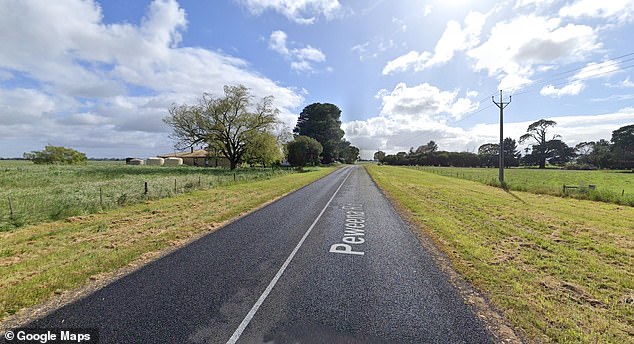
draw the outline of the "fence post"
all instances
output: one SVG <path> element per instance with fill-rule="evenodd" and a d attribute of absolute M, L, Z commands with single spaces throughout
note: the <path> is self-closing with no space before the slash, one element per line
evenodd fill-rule
<path fill-rule="evenodd" d="M 175 177 L 174 182 L 174 194 L 178 193 L 177 192 L 177 181 Z"/>
<path fill-rule="evenodd" d="M 201 187 L 201 176 L 199 176 L 198 181 L 198 186 Z"/>
<path fill-rule="evenodd" d="M 102 189 L 100 186 L 99 190 L 100 198 L 100 208 L 104 209 L 103 208 L 103 198 Z"/>
<path fill-rule="evenodd" d="M 236 174 L 234 171 L 233 175 L 234 183 L 236 180 Z"/>
<path fill-rule="evenodd" d="M 148 192 L 148 184 L 146 180 L 144 183 L 144 194 L 146 194 L 147 196 Z"/>
<path fill-rule="evenodd" d="M 624 188 L 622 191 L 622 195 L 621 195 L 623 198 L 624 194 Z"/>
<path fill-rule="evenodd" d="M 13 213 L 12 204 L 11 197 L 8 197 L 9 208 L 10 212 L 10 217 L 13 218 Z"/>
<path fill-rule="evenodd" d="M 566 186 L 567 185 L 563 184 L 563 194 L 566 194 Z"/>

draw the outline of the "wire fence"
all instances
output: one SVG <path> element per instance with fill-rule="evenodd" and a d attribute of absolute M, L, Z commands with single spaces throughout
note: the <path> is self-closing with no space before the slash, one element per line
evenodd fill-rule
<path fill-rule="evenodd" d="M 555 170 L 519 169 L 506 169 L 505 188 L 510 190 L 577 198 L 631 206 L 634 206 L 634 180 L 631 172 L 607 171 L 577 171 Z M 497 177 L 498 169 L 445 167 L 411 166 L 410 168 L 438 175 L 473 181 L 496 187 L 502 187 Z"/>
<path fill-rule="evenodd" d="M 55 173 L 51 175 L 49 183 L 34 182 L 33 184 L 46 184 L 42 186 L 28 187 L 24 185 L 14 187 L 10 186 L 0 189 L 0 231 L 7 231 L 27 225 L 101 212 L 133 204 L 170 197 L 198 190 L 210 189 L 235 184 L 268 179 L 292 173 L 290 168 L 256 168 L 234 170 L 191 168 L 183 174 L 183 169 L 176 169 L 174 175 L 132 174 L 124 174 L 119 177 L 105 178 L 79 178 L 75 181 L 66 181 L 62 184 L 55 183 Z M 138 171 L 146 167 L 133 167 Z M 25 176 L 24 178 L 38 178 L 33 176 Z"/>

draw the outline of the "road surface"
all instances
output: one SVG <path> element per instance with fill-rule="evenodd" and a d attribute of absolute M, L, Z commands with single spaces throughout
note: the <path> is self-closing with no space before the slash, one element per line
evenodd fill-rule
<path fill-rule="evenodd" d="M 25 326 L 32 328 L 98 328 L 100 343 L 442 343 L 489 343 L 492 338 L 418 241 L 361 166 L 344 168 L 208 235 L 79 300 Z"/>

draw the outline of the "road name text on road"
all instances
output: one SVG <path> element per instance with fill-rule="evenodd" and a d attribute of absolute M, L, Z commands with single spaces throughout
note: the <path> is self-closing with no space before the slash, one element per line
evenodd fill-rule
<path fill-rule="evenodd" d="M 345 204 L 342 208 L 345 212 L 344 236 L 341 241 L 344 243 L 337 243 L 330 246 L 329 252 L 341 254 L 360 255 L 364 255 L 364 251 L 358 249 L 358 245 L 365 243 L 365 224 L 366 222 L 364 209 L 362 204 Z"/>

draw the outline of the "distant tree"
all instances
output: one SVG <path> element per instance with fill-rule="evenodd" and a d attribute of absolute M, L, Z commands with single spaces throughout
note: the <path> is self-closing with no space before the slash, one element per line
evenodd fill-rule
<path fill-rule="evenodd" d="M 499 144 L 491 143 L 485 143 L 478 148 L 478 153 L 480 161 L 482 166 L 491 167 L 499 165 Z"/>
<path fill-rule="evenodd" d="M 499 144 L 491 143 L 485 143 L 478 148 L 478 154 L 485 155 L 499 155 Z"/>
<path fill-rule="evenodd" d="M 277 121 L 278 110 L 273 107 L 273 96 L 263 97 L 258 103 L 254 103 L 248 89 L 244 85 L 224 87 L 224 96 L 217 98 L 205 92 L 196 105 L 171 105 L 168 110 L 169 114 L 163 121 L 174 129 L 171 137 L 177 140 L 177 146 L 181 148 L 188 147 L 203 143 L 207 144 L 210 150 L 215 150 L 229 160 L 231 169 L 235 169 L 242 160 L 250 145 L 254 144 L 263 132 L 271 132 Z"/>
<path fill-rule="evenodd" d="M 344 162 L 348 164 L 352 164 L 359 160 L 359 156 L 360 152 L 358 148 L 354 146 L 350 145 L 343 150 L 342 155 Z"/>
<path fill-rule="evenodd" d="M 554 139 L 547 142 L 547 149 L 549 153 L 548 162 L 554 165 L 563 165 L 568 162 L 572 161 L 576 157 L 575 149 L 569 146 L 562 141 L 558 139 Z"/>
<path fill-rule="evenodd" d="M 623 168 L 634 169 L 634 124 L 625 126 L 613 131 L 611 140 L 613 144 L 614 164 L 616 168 Z"/>
<path fill-rule="evenodd" d="M 438 145 L 432 140 L 427 143 L 427 144 L 419 146 L 416 150 L 416 153 L 426 154 L 429 153 L 433 153 L 437 151 L 438 149 Z"/>
<path fill-rule="evenodd" d="M 375 151 L 373 158 L 377 161 L 383 163 L 384 159 L 385 159 L 386 153 L 382 151 L 377 151 L 376 153 Z"/>
<path fill-rule="evenodd" d="M 503 143 L 504 149 L 504 153 L 505 167 L 515 167 L 519 165 L 521 154 L 518 149 L 517 143 L 513 138 L 508 137 L 505 138 Z"/>
<path fill-rule="evenodd" d="M 23 153 L 24 159 L 30 160 L 36 164 L 64 164 L 69 165 L 86 164 L 88 159 L 85 154 L 70 148 L 66 148 L 62 146 L 56 146 L 48 145 L 41 151 L 33 151 L 29 153 Z"/>
<path fill-rule="evenodd" d="M 316 140 L 310 137 L 304 136 L 299 136 L 287 144 L 288 157 L 288 161 L 292 166 L 297 167 L 301 170 L 301 169 L 308 164 L 313 165 L 319 164 L 319 157 L 323 150 L 322 145 Z"/>
<path fill-rule="evenodd" d="M 264 167 L 280 161 L 284 158 L 282 146 L 278 140 L 278 137 L 271 133 L 267 132 L 256 133 L 250 145 L 248 145 L 244 155 L 244 160 L 251 165 L 260 164 Z"/>
<path fill-rule="evenodd" d="M 344 136 L 344 132 L 341 128 L 341 121 L 340 119 L 341 111 L 336 105 L 328 103 L 314 103 L 305 107 L 300 114 L 297 124 L 293 132 L 297 135 L 301 135 L 311 137 L 317 140 L 323 146 L 322 163 L 327 164 L 331 163 L 339 158 L 339 152 L 340 144 Z"/>
<path fill-rule="evenodd" d="M 546 160 L 548 159 L 551 152 L 548 144 L 547 133 L 548 129 L 556 125 L 556 121 L 541 119 L 529 125 L 527 133 L 521 136 L 519 142 L 522 143 L 532 139 L 534 142 L 531 154 L 538 163 L 540 169 L 545 168 Z M 559 135 L 554 135 L 552 139 L 553 140 L 561 136 Z"/>
<path fill-rule="evenodd" d="M 610 142 L 603 139 L 595 142 L 581 142 L 575 146 L 576 152 L 578 156 L 577 162 L 581 164 L 585 164 L 594 166 L 598 168 L 610 168 L 614 164 L 612 148 Z"/>

